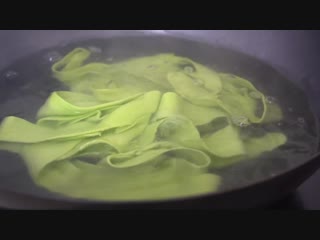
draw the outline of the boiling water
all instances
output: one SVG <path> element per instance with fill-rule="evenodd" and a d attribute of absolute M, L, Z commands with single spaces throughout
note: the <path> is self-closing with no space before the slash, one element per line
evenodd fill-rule
<path fill-rule="evenodd" d="M 284 119 L 280 122 L 264 125 L 261 131 L 281 131 L 289 138 L 286 144 L 271 152 L 265 153 L 256 159 L 238 163 L 214 172 L 222 176 L 222 185 L 219 191 L 224 191 L 240 187 L 275 176 L 296 166 L 310 159 L 318 150 L 319 145 L 317 121 L 309 107 L 307 98 L 301 90 L 266 64 L 248 56 L 232 51 L 203 44 L 170 38 L 152 37 L 125 38 L 93 40 L 73 43 L 66 46 L 60 46 L 42 51 L 14 63 L 1 71 L 0 90 L 0 121 L 7 116 L 16 116 L 31 121 L 35 121 L 35 117 L 38 110 L 54 90 L 68 90 L 52 77 L 51 66 L 76 47 L 86 47 L 93 53 L 90 61 L 114 62 L 128 58 L 167 52 L 190 58 L 216 70 L 235 74 L 250 80 L 257 88 L 267 96 L 267 103 L 272 104 L 276 103 L 280 105 L 284 113 Z M 0 188 L 42 196 L 59 197 L 34 185 L 27 172 L 23 161 L 15 154 L 0 151 Z"/>

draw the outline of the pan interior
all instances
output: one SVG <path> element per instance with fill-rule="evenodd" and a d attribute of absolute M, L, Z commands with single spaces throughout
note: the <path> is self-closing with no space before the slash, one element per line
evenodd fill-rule
<path fill-rule="evenodd" d="M 282 131 L 288 138 L 287 143 L 274 151 L 266 153 L 250 161 L 242 161 L 225 168 L 211 170 L 222 177 L 222 184 L 219 190 L 221 192 L 249 185 L 257 181 L 264 180 L 287 171 L 311 158 L 318 150 L 318 132 L 316 119 L 309 106 L 307 95 L 289 80 L 285 78 L 267 64 L 244 54 L 231 50 L 186 40 L 169 37 L 147 37 L 121 37 L 106 39 L 94 39 L 78 42 L 74 42 L 64 46 L 59 46 L 39 52 L 15 62 L 1 71 L 0 92 L 0 120 L 10 115 L 34 121 L 37 111 L 41 107 L 52 91 L 67 89 L 52 77 L 51 66 L 55 60 L 65 55 L 77 47 L 89 48 L 95 52 L 93 61 L 120 61 L 129 58 L 150 55 L 167 52 L 172 53 L 189 58 L 218 71 L 231 73 L 249 80 L 267 96 L 273 97 L 280 105 L 284 113 L 283 121 L 267 125 L 266 129 Z M 19 156 L 0 150 L 0 188 L 21 193 L 31 194 L 40 197 L 65 198 L 59 195 L 51 193 L 35 185 L 29 175 L 23 161 Z"/>

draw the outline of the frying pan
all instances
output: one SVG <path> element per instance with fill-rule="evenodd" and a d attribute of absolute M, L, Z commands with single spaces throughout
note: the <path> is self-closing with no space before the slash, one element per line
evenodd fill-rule
<path fill-rule="evenodd" d="M 282 86 L 282 89 L 287 87 L 288 95 L 292 92 L 291 98 L 300 99 L 298 109 L 304 110 L 310 104 L 316 116 L 314 120 L 314 131 L 318 131 L 318 117 L 320 113 L 320 104 L 317 104 L 320 93 L 320 69 L 317 65 L 320 61 L 320 31 L 224 31 L 207 31 L 153 30 L 131 31 L 93 31 L 83 30 L 79 31 L 53 30 L 12 30 L 8 31 L 0 31 L 0 70 L 7 67 L 16 60 L 37 52 L 45 51 L 55 46 L 65 46 L 74 42 L 85 41 L 91 39 L 105 39 L 109 44 L 111 48 L 118 49 L 124 46 L 136 52 L 144 46 L 149 52 L 163 50 L 187 53 L 192 57 L 202 51 L 204 58 L 211 54 L 196 46 L 211 46 L 213 52 L 220 60 L 220 64 L 233 65 L 242 64 L 241 67 L 247 69 L 248 75 L 270 78 L 268 84 L 272 88 L 277 88 L 277 78 L 289 79 L 295 88 L 290 90 L 290 85 Z M 27 176 L 26 170 L 17 162 L 10 159 L 10 155 L 0 155 L 0 206 L 6 208 L 29 209 L 186 209 L 190 208 L 194 209 L 209 208 L 213 209 L 234 208 L 251 208 L 262 207 L 291 193 L 320 167 L 320 157 L 319 152 L 294 166 L 272 177 L 253 182 L 234 189 L 205 195 L 158 201 L 124 202 L 105 202 L 70 199 L 38 194 L 36 187 L 31 187 L 31 181 Z M 0 94 L 6 91 L 5 83 L 1 85 Z M 205 45 L 193 45 L 197 42 Z"/>

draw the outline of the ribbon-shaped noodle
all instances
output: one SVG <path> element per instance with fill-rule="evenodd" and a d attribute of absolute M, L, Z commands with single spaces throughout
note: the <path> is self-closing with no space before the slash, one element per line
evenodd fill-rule
<path fill-rule="evenodd" d="M 113 64 L 97 63 L 84 63 L 90 56 L 90 52 L 82 48 L 76 48 L 53 66 L 52 71 L 57 79 L 68 86 L 71 90 L 53 92 L 38 112 L 36 124 L 13 116 L 6 117 L 0 127 L 0 149 L 18 153 L 24 160 L 35 182 L 51 191 L 74 197 L 104 200 L 138 200 L 180 197 L 217 191 L 220 183 L 220 177 L 209 172 L 210 168 L 226 166 L 240 160 L 252 158 L 266 151 L 271 151 L 286 142 L 286 137 L 281 133 L 268 133 L 259 138 L 240 138 L 239 129 L 249 124 L 261 124 L 282 119 L 281 109 L 276 105 L 269 108 L 265 100 L 265 96 L 248 81 L 236 76 L 219 73 L 189 59 L 169 54 L 164 54 L 135 58 Z M 256 113 L 258 107 L 262 108 L 260 115 Z"/>

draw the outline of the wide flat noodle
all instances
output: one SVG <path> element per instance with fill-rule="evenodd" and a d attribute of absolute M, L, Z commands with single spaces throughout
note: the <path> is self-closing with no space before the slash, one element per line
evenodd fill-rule
<path fill-rule="evenodd" d="M 208 172 L 209 168 L 223 167 L 244 159 L 250 159 L 266 151 L 271 151 L 286 142 L 286 137 L 281 133 L 269 133 L 259 138 L 241 138 L 238 125 L 234 122 L 234 117 L 247 118 L 249 124 L 277 121 L 283 117 L 279 105 L 268 106 L 265 102 L 265 97 L 247 80 L 234 76 L 218 73 L 189 59 L 169 54 L 164 54 L 135 58 L 112 64 L 98 63 L 86 63 L 90 56 L 90 51 L 82 48 L 76 48 L 61 60 L 53 65 L 52 70 L 56 78 L 68 86 L 70 91 L 57 91 L 52 93 L 38 112 L 36 124 L 13 116 L 5 118 L 0 127 L 0 149 L 19 154 L 24 160 L 35 182 L 51 191 L 74 197 L 104 200 L 133 200 L 156 199 L 187 196 L 212 192 L 218 190 L 221 180 L 219 176 Z M 262 106 L 262 112 L 257 115 L 257 108 Z"/>
<path fill-rule="evenodd" d="M 223 86 L 223 90 L 220 95 L 220 106 L 229 113 L 232 117 L 246 117 L 250 122 L 254 123 L 258 123 L 262 122 L 265 116 L 267 109 L 266 103 L 264 95 L 260 92 L 248 81 L 239 77 L 229 74 L 219 74 L 222 80 Z M 257 113 L 256 113 L 259 107 L 263 108 L 259 116 Z"/>

